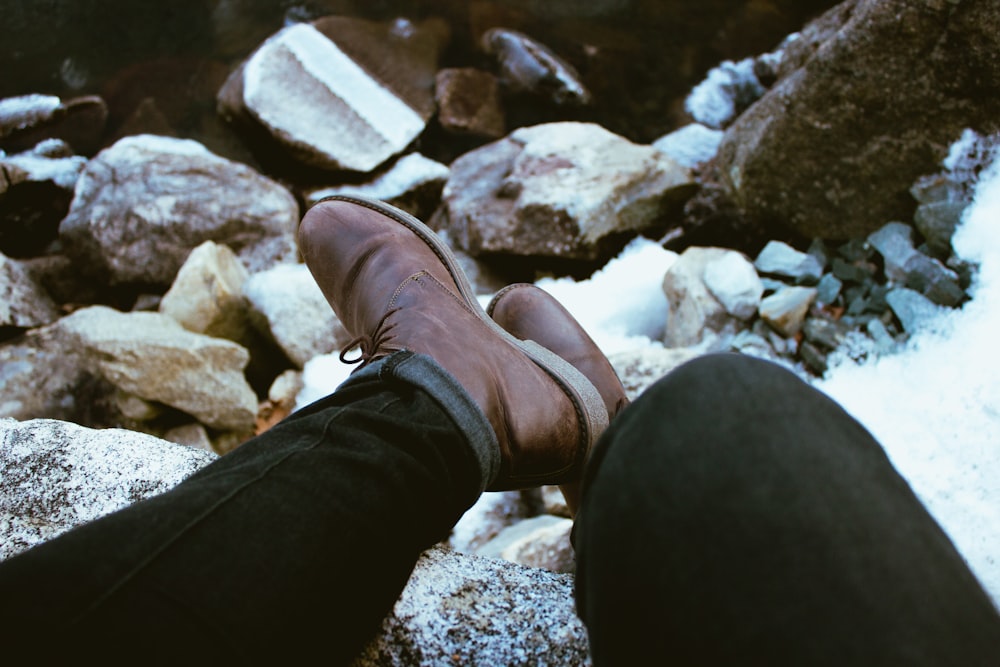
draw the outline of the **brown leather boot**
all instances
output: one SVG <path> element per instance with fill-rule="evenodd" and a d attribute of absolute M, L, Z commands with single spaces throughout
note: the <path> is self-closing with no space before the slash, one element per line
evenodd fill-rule
<path fill-rule="evenodd" d="M 366 364 L 403 349 L 430 356 L 456 379 L 487 417 L 499 442 L 501 463 L 498 477 L 488 481 L 487 490 L 502 490 L 569 482 L 579 479 L 590 448 L 607 424 L 607 413 L 597 389 L 580 372 L 544 347 L 512 337 L 485 314 L 452 253 L 436 234 L 413 217 L 386 204 L 357 197 L 336 196 L 320 202 L 306 213 L 299 230 L 299 245 L 308 267 L 336 314 L 361 346 L 361 361 Z"/>
<path fill-rule="evenodd" d="M 507 287 L 496 294 L 487 308 L 487 312 L 495 322 L 519 339 L 534 341 L 569 362 L 591 381 L 599 392 L 611 419 L 629 404 L 624 387 L 607 358 L 573 316 L 553 297 L 542 289 L 530 284 L 516 284 Z M 579 482 L 575 481 L 560 487 L 571 512 L 574 516 L 579 505 L 581 492 Z"/>

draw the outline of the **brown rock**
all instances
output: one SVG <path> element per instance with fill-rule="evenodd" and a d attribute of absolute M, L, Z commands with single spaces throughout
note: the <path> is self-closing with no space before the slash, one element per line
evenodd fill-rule
<path fill-rule="evenodd" d="M 779 67 L 780 81 L 729 129 L 719 151 L 718 164 L 721 178 L 738 206 L 753 219 L 780 223 L 804 235 L 836 239 L 866 235 L 889 220 L 912 217 L 914 203 L 907 190 L 917 177 L 935 170 L 950 146 L 967 126 L 989 131 L 1000 128 L 1000 63 L 995 56 L 1000 48 L 1000 4 L 986 0 L 950 1 L 848 0 L 804 32 L 804 42 L 790 45 L 786 61 L 799 68 Z"/>
<path fill-rule="evenodd" d="M 471 68 L 442 69 L 437 75 L 435 93 L 438 106 L 438 121 L 445 130 L 460 134 L 469 134 L 493 138 L 499 138 L 504 134 L 505 126 L 504 114 L 501 105 L 498 81 L 491 73 Z"/>

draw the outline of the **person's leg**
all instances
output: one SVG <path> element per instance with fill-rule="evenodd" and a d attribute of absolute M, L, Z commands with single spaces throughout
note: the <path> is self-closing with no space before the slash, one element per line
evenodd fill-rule
<path fill-rule="evenodd" d="M 589 630 L 595 664 L 934 665 L 995 665 L 1000 655 L 1000 617 L 966 564 L 869 433 L 835 403 L 777 365 L 737 355 L 713 355 L 693 361 L 656 383 L 617 418 L 599 444 L 586 473 L 576 536 L 578 609 Z"/>
<path fill-rule="evenodd" d="M 127 656 L 138 646 L 143 662 L 219 658 L 252 660 L 322 656 L 325 664 L 346 664 L 371 636 L 400 593 L 420 552 L 445 536 L 458 517 L 474 502 L 498 467 L 498 450 L 488 422 L 462 389 L 429 358 L 401 352 L 363 369 L 331 396 L 308 407 L 192 476 L 170 491 L 65 534 L 0 564 L 0 626 L 5 636 L 4 656 L 22 649 L 38 658 L 65 651 L 69 656 Z"/>

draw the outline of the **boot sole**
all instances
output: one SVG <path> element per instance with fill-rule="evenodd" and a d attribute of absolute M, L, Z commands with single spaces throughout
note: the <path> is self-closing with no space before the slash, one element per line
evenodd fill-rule
<path fill-rule="evenodd" d="M 577 461 L 566 469 L 549 473 L 543 476 L 514 478 L 498 480 L 500 487 L 491 487 L 487 490 L 501 490 L 548 483 L 562 483 L 573 480 L 558 479 L 570 470 L 575 469 L 581 471 L 596 441 L 608 426 L 608 415 L 603 399 L 592 382 L 573 366 L 554 353 L 533 341 L 522 341 L 510 334 L 492 320 L 480 304 L 468 279 L 451 250 L 436 233 L 412 215 L 383 202 L 355 195 L 333 195 L 320 200 L 315 206 L 325 201 L 339 200 L 366 207 L 387 217 L 406 227 L 421 239 L 437 256 L 447 269 L 459 291 L 459 295 L 483 323 L 509 344 L 521 351 L 556 382 L 574 405 L 584 432 L 581 437 L 581 446 Z"/>

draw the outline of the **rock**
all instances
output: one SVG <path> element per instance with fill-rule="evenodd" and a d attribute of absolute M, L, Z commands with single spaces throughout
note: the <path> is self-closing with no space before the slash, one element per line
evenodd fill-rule
<path fill-rule="evenodd" d="M 459 553 L 436 546 L 419 559 L 409 581 L 375 639 L 355 662 L 355 667 L 422 664 L 497 664 L 590 665 L 586 630 L 574 611 L 572 576 Z M 115 429 L 97 431 L 62 422 L 39 420 L 23 422 L 0 418 L 0 513 L 7 518 L 0 523 L 0 558 L 8 558 L 63 531 L 170 488 L 216 458 L 213 454 L 134 432 Z"/>
<path fill-rule="evenodd" d="M 362 652 L 352 667 L 425 664 L 432 665 L 469 664 L 558 666 L 563 665 L 591 665 L 585 627 L 574 612 L 573 576 L 486 558 L 466 555 L 435 548 L 425 553 L 419 560 L 401 597 L 381 628 L 380 636 Z"/>
<path fill-rule="evenodd" d="M 672 349 L 650 347 L 636 350 L 613 353 L 608 358 L 620 379 L 630 400 L 634 400 L 653 383 L 684 363 L 698 357 L 701 353 L 690 348 Z"/>
<path fill-rule="evenodd" d="M 941 308 L 920 293 L 911 289 L 903 287 L 898 287 L 893 289 L 887 294 L 886 299 L 890 307 L 900 322 L 904 331 L 911 334 L 917 331 L 929 321 L 940 314 Z"/>
<path fill-rule="evenodd" d="M 234 253 L 226 246 L 207 240 L 192 251 L 178 272 L 170 288 L 159 303 L 159 312 L 172 318 L 189 331 L 245 344 L 249 326 L 248 305 L 243 293 L 243 285 L 250 276 Z"/>
<path fill-rule="evenodd" d="M 694 168 L 712 159 L 716 155 L 723 136 L 723 132 L 698 123 L 692 123 L 670 133 L 653 142 L 653 147 L 667 154 L 679 164 L 685 167 Z"/>
<path fill-rule="evenodd" d="M 219 94 L 220 111 L 229 116 L 262 128 L 296 160 L 319 168 L 369 172 L 410 145 L 424 130 L 434 111 L 433 89 L 439 55 L 446 40 L 446 29 L 438 20 L 415 24 L 403 19 L 390 23 L 377 23 L 360 19 L 328 16 L 311 23 L 290 25 L 268 39 L 229 79 Z"/>
<path fill-rule="evenodd" d="M 719 336 L 737 332 L 739 319 L 745 319 L 746 309 L 753 300 L 758 303 L 764 289 L 751 266 L 749 272 L 737 261 L 730 258 L 732 251 L 720 248 L 691 247 L 684 251 L 668 270 L 663 281 L 663 290 L 668 300 L 668 313 L 663 342 L 669 347 L 687 347 L 702 344 L 714 344 Z M 741 316 L 734 316 L 715 295 L 706 280 L 706 275 L 711 276 L 716 288 Z M 742 284 L 734 284 L 724 275 L 727 267 L 738 266 L 739 275 L 748 281 Z M 714 270 L 708 267 L 721 261 L 723 265 Z"/>
<path fill-rule="evenodd" d="M 948 256 L 952 253 L 951 240 L 959 224 L 963 213 L 968 203 L 963 201 L 941 201 L 919 205 L 914 215 L 914 224 L 926 240 L 932 251 L 944 257 Z"/>
<path fill-rule="evenodd" d="M 119 429 L 94 430 L 62 421 L 39 419 L 21 422 L 11 419 L 0 419 L 0 514 L 5 518 L 0 524 L 0 559 L 5 559 L 68 530 L 135 502 L 167 490 L 215 458 L 212 454 L 176 445 L 145 434 Z"/>
<path fill-rule="evenodd" d="M 817 290 L 817 303 L 824 305 L 833 304 L 839 295 L 843 286 L 843 282 L 831 273 L 828 273 L 823 275 L 819 282 L 816 286 Z"/>
<path fill-rule="evenodd" d="M 494 538 L 477 550 L 478 555 L 493 558 L 499 558 L 531 567 L 538 567 L 555 572 L 570 573 L 575 572 L 575 554 L 569 539 L 573 523 L 571 519 L 546 515 L 540 515 L 517 523 L 503 530 Z"/>
<path fill-rule="evenodd" d="M 76 181 L 86 162 L 85 158 L 72 155 L 71 148 L 62 140 L 51 139 L 42 142 L 30 151 L 7 157 L 0 156 L 0 252 L 17 257 L 28 257 L 41 254 L 57 237 L 59 224 L 69 209 Z"/>
<path fill-rule="evenodd" d="M 753 265 L 741 253 L 730 251 L 705 265 L 703 276 L 704 283 L 710 292 L 723 306 L 729 314 L 741 320 L 747 320 L 755 315 L 764 291 L 764 287 Z"/>
<path fill-rule="evenodd" d="M 833 350 L 844 344 L 849 328 L 840 323 L 820 317 L 810 317 L 805 320 L 802 330 L 805 337 L 809 342 L 828 350 Z"/>
<path fill-rule="evenodd" d="M 24 266 L 19 262 L 0 254 L 0 327 L 32 328 L 51 323 L 57 319 L 60 314 L 56 305 L 42 287 L 37 284 Z"/>
<path fill-rule="evenodd" d="M 88 372 L 83 366 L 80 351 L 65 343 L 54 329 L 56 324 L 29 332 L 14 341 L 0 346 L 0 416 L 27 419 L 41 417 L 66 420 L 94 426 L 106 426 L 117 422 L 116 415 L 104 420 L 106 408 L 113 407 L 110 398 L 115 391 L 110 384 Z"/>
<path fill-rule="evenodd" d="M 500 84 L 506 89 L 514 93 L 529 93 L 546 99 L 557 105 L 585 105 L 590 103 L 591 96 L 574 68 L 543 44 L 522 33 L 504 28 L 494 28 L 485 32 L 480 40 L 482 49 L 495 58 L 498 64 Z"/>
<path fill-rule="evenodd" d="M 592 123 L 560 122 L 521 128 L 506 138 L 470 152 L 455 160 L 443 193 L 448 229 L 455 243 L 475 256 L 496 253 L 592 260 L 604 254 L 601 241 L 651 226 L 670 206 L 688 197 L 694 184 L 690 172 L 653 147 L 636 145 Z"/>
<path fill-rule="evenodd" d="M 299 264 L 287 264 L 252 275 L 244 286 L 244 294 L 251 304 L 254 324 L 260 331 L 273 339 L 295 365 L 301 369 L 311 358 L 339 349 L 351 339 L 350 335 L 336 317 L 306 266 Z"/>
<path fill-rule="evenodd" d="M 452 133 L 479 136 L 494 139 L 500 138 L 505 132 L 505 119 L 497 79 L 491 73 L 473 68 L 449 68 L 440 70 L 436 76 L 435 97 L 438 108 L 438 121 L 442 128 Z"/>
<path fill-rule="evenodd" d="M 914 208 L 908 189 L 918 176 L 935 171 L 950 145 L 967 126 L 991 130 L 1000 129 L 1000 65 L 994 57 L 1000 45 L 1000 5 L 990 2 L 967 2 L 888 0 L 848 0 L 819 20 L 823 28 L 792 68 L 780 67 L 781 79 L 728 129 L 717 158 L 719 176 L 740 209 L 752 219 L 779 223 L 804 236 L 840 239 L 865 236 L 889 220 L 910 218 Z"/>
<path fill-rule="evenodd" d="M 912 229 L 903 223 L 889 223 L 867 237 L 869 242 L 883 257 L 886 276 L 891 280 L 917 290 L 937 304 L 952 307 L 956 306 L 964 300 L 966 296 L 959 284 L 959 276 L 932 257 L 926 256 L 914 248 Z"/>
<path fill-rule="evenodd" d="M 770 241 L 762 250 L 754 262 L 756 269 L 762 273 L 791 278 L 797 282 L 816 283 L 823 274 L 823 266 L 815 257 L 807 253 L 803 253 L 780 241 Z"/>
<path fill-rule="evenodd" d="M 98 148 L 108 115 L 107 106 L 101 98 L 94 96 L 80 97 L 64 102 L 56 96 L 32 94 L 0 100 L 0 150 L 15 153 L 28 150 L 46 139 L 59 139 L 70 145 L 76 152 L 89 155 Z"/>
<path fill-rule="evenodd" d="M 760 317 L 777 332 L 787 337 L 794 336 L 802 327 L 809 308 L 817 296 L 817 290 L 813 288 L 797 286 L 789 286 L 762 300 L 759 310 Z"/>
<path fill-rule="evenodd" d="M 294 260 L 296 255 L 295 234 L 299 217 L 297 204 L 289 191 L 245 166 L 217 157 L 197 142 L 146 135 L 124 138 L 89 162 L 78 182 L 71 210 L 60 228 L 60 238 L 76 261 L 112 284 L 136 284 L 169 286 L 192 249 L 209 239 L 232 248 L 250 271 L 261 271 L 280 262 Z"/>
<path fill-rule="evenodd" d="M 884 271 L 887 278 L 896 281 L 905 281 L 907 273 L 905 266 L 907 262 L 916 252 L 913 243 L 913 228 L 901 222 L 890 222 L 870 234 L 867 238 L 868 242 L 879 252 L 883 259 Z"/>
<path fill-rule="evenodd" d="M 326 187 L 308 192 L 306 197 L 309 204 L 314 205 L 324 198 L 335 195 L 358 195 L 384 201 L 400 208 L 420 219 L 426 219 L 439 204 L 441 192 L 450 172 L 447 166 L 417 153 L 410 153 L 397 160 L 389 169 L 370 181 L 357 185 L 345 185 Z"/>
<path fill-rule="evenodd" d="M 568 505 L 562 492 L 558 486 L 549 485 L 541 487 L 543 510 L 545 514 L 567 518 L 572 518 Z"/>
<path fill-rule="evenodd" d="M 185 331 L 175 320 L 162 314 L 145 312 L 122 313 L 103 306 L 93 306 L 78 311 L 60 320 L 57 327 L 81 352 L 87 366 L 118 388 L 150 401 L 163 403 L 193 416 L 206 425 L 217 429 L 248 432 L 253 428 L 258 400 L 242 374 L 250 356 L 244 348 L 231 342 Z"/>
<path fill-rule="evenodd" d="M 534 490 L 529 491 L 516 491 L 483 493 L 478 500 L 457 522 L 448 541 L 449 545 L 457 551 L 464 553 L 473 554 L 507 528 L 519 522 L 537 515 L 541 507 Z"/>
<path fill-rule="evenodd" d="M 211 441 L 207 431 L 204 426 L 198 423 L 192 423 L 172 428 L 163 433 L 163 440 L 203 451 L 215 453 Z"/>

